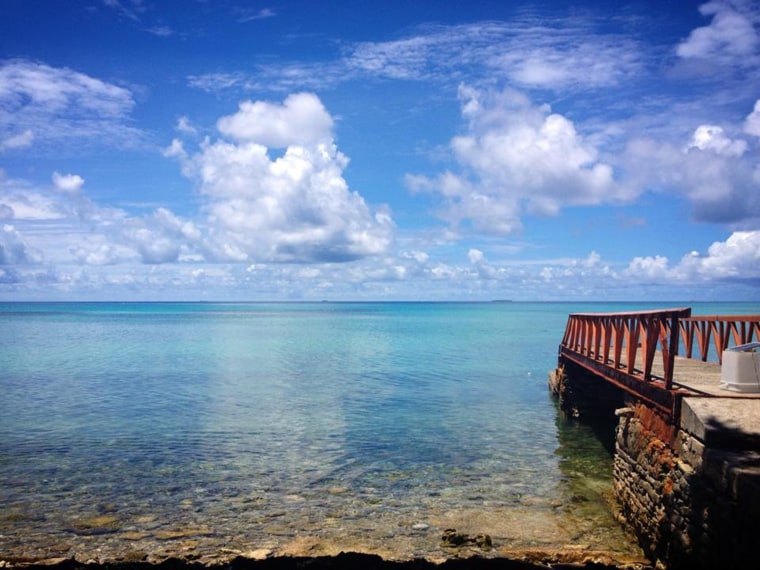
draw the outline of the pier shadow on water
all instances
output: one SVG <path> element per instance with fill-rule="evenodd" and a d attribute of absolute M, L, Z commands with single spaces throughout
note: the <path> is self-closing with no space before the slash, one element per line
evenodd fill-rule
<path fill-rule="evenodd" d="M 559 405 L 556 401 L 556 431 L 559 445 L 555 452 L 559 459 L 558 466 L 563 476 L 564 510 L 582 523 L 593 527 L 593 532 L 601 536 L 606 534 L 617 539 L 624 533 L 614 515 L 616 509 L 613 494 L 613 464 L 617 418 L 613 412 L 584 415 L 582 419 L 575 418 L 560 409 Z"/>

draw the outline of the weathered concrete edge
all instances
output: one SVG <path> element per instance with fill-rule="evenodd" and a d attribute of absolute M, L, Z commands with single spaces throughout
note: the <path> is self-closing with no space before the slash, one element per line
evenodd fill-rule
<path fill-rule="evenodd" d="M 684 397 L 682 401 L 680 423 L 681 428 L 712 448 L 735 449 L 760 449 L 760 424 L 756 421 L 760 414 L 760 399 Z"/>

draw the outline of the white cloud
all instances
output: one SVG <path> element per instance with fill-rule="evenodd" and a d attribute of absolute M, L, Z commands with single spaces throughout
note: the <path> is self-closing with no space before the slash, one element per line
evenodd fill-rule
<path fill-rule="evenodd" d="M 155 27 L 146 29 L 147 32 L 152 34 L 158 37 L 169 37 L 175 34 L 174 30 L 173 30 L 167 26 L 159 26 Z"/>
<path fill-rule="evenodd" d="M 181 116 L 177 121 L 176 129 L 181 133 L 186 134 L 193 135 L 197 133 L 197 130 L 187 116 Z"/>
<path fill-rule="evenodd" d="M 646 299 L 647 292 L 668 290 L 699 298 L 707 290 L 729 296 L 735 285 L 760 281 L 760 232 L 735 232 L 725 241 L 715 243 L 703 254 L 692 252 L 673 265 L 662 255 L 636 257 L 628 263 L 612 266 L 594 251 L 580 258 L 489 261 L 482 249 L 470 248 L 458 262 L 417 250 L 361 259 L 349 264 L 331 263 L 312 265 L 257 262 L 253 264 L 203 262 L 182 253 L 198 234 L 193 225 L 164 210 L 153 215 L 125 220 L 120 233 L 108 234 L 102 227 L 86 233 L 65 232 L 71 260 L 65 261 L 56 250 L 44 257 L 49 264 L 43 265 L 42 251 L 35 249 L 39 239 L 26 239 L 8 223 L 0 235 L 0 293 L 23 288 L 27 293 L 39 290 L 45 299 L 73 292 L 81 296 L 139 298 L 146 294 L 155 299 L 201 298 L 250 299 L 479 299 L 512 298 L 517 300 L 590 298 L 595 299 Z"/>
<path fill-rule="evenodd" d="M 368 42 L 356 45 L 346 60 L 347 66 L 367 74 L 403 79 L 425 80 L 457 77 L 456 70 L 467 67 L 477 74 L 503 73 L 511 80 L 525 87 L 549 89 L 610 86 L 636 71 L 641 67 L 640 51 L 630 39 L 615 36 L 590 33 L 588 26 L 571 19 L 552 22 L 539 22 L 530 18 L 516 18 L 509 22 L 484 22 L 455 26 L 433 26 L 421 29 L 418 34 L 407 38 L 386 42 Z"/>
<path fill-rule="evenodd" d="M 625 272 L 627 278 L 643 282 L 651 281 L 671 285 L 678 283 L 696 284 L 730 280 L 747 281 L 757 281 L 760 277 L 760 231 L 738 231 L 733 233 L 724 241 L 714 242 L 703 255 L 695 250 L 683 256 L 677 263 L 670 265 L 669 260 L 663 256 L 636 257 L 630 263 Z"/>
<path fill-rule="evenodd" d="M 358 72 L 347 67 L 344 61 L 338 60 L 326 62 L 322 61 L 298 62 L 271 64 L 263 63 L 253 64 L 249 71 L 217 72 L 187 76 L 188 86 L 208 92 L 217 93 L 232 90 L 247 92 L 269 92 L 276 91 L 286 93 L 299 92 L 305 90 L 321 90 L 328 86 L 332 86 L 357 78 Z"/>
<path fill-rule="evenodd" d="M 516 91 L 484 92 L 464 86 L 459 89 L 463 115 L 468 122 L 468 132 L 451 140 L 451 147 L 463 174 L 447 172 L 435 179 L 413 176 L 406 179 L 413 191 L 433 191 L 443 199 L 444 206 L 438 215 L 456 226 L 468 219 L 477 230 L 497 234 L 514 233 L 520 229 L 523 214 L 554 215 L 563 207 L 571 205 L 589 205 L 619 201 L 631 198 L 614 182 L 612 168 L 599 160 L 597 149 L 577 131 L 574 124 L 564 116 L 552 112 L 548 106 L 534 106 L 528 98 Z"/>
<path fill-rule="evenodd" d="M 699 258 L 695 264 L 700 274 L 707 278 L 716 279 L 730 277 L 735 277 L 748 279 L 753 278 L 760 278 L 760 231 L 742 231 L 733 233 L 725 242 L 715 242 L 709 248 L 706 256 Z M 685 266 L 689 265 L 685 260 L 680 265 Z M 690 256 L 684 259 L 695 259 Z"/>
<path fill-rule="evenodd" d="M 751 60 L 748 56 L 757 56 L 760 45 L 760 35 L 757 30 L 760 19 L 757 4 L 742 0 L 714 0 L 701 5 L 699 10 L 702 15 L 712 17 L 710 24 L 693 30 L 687 39 L 677 46 L 677 54 L 683 58 L 693 58 L 713 60 L 717 62 L 741 64 L 748 64 Z"/>
<path fill-rule="evenodd" d="M 246 76 L 239 72 L 219 72 L 196 75 L 191 75 L 187 77 L 188 83 L 191 87 L 205 91 L 214 92 L 235 88 L 245 87 L 246 80 Z"/>
<path fill-rule="evenodd" d="M 125 241 L 137 251 L 143 263 L 152 264 L 170 263 L 178 261 L 182 252 L 197 245 L 202 238 L 200 230 L 191 222 L 180 218 L 165 208 L 159 208 L 150 215 L 143 218 L 130 219 L 120 225 L 119 230 Z"/>
<path fill-rule="evenodd" d="M 349 69 L 354 69 L 364 74 L 382 76 L 397 79 L 418 79 L 429 78 L 430 71 L 429 66 L 432 62 L 432 54 L 436 47 L 445 50 L 448 42 L 441 33 L 432 33 L 427 35 L 421 35 L 388 42 L 367 42 L 356 45 L 351 51 L 350 55 L 344 62 Z"/>
<path fill-rule="evenodd" d="M 34 143 L 34 132 L 30 129 L 26 129 L 26 130 L 18 134 L 10 136 L 4 140 L 0 141 L 0 150 L 17 149 L 28 148 Z"/>
<path fill-rule="evenodd" d="M 636 257 L 629 263 L 627 271 L 630 276 L 638 281 L 644 281 L 655 280 L 665 278 L 668 268 L 668 260 L 665 256 L 655 255 L 657 256 Z"/>
<path fill-rule="evenodd" d="M 79 192 L 84 184 L 84 180 L 81 176 L 73 174 L 62 175 L 55 171 L 52 176 L 53 183 L 57 189 L 63 192 L 71 194 L 75 194 Z"/>
<path fill-rule="evenodd" d="M 429 259 L 429 254 L 423 251 L 415 250 L 409 251 L 401 252 L 400 257 L 406 259 L 414 260 L 417 264 L 425 264 Z"/>
<path fill-rule="evenodd" d="M 490 63 L 493 67 L 502 69 L 514 82 L 528 88 L 568 89 L 613 86 L 629 76 L 639 73 L 642 65 L 641 52 L 631 39 L 613 36 L 596 36 L 580 30 L 574 31 L 538 28 L 519 34 L 512 45 L 502 53 L 494 56 Z"/>
<path fill-rule="evenodd" d="M 287 97 L 282 104 L 260 101 L 253 102 L 249 101 L 242 102 L 236 114 L 220 118 L 216 125 L 220 132 L 240 142 L 250 142 L 273 148 L 285 148 L 293 145 L 308 146 L 331 141 L 333 121 L 317 96 L 309 93 L 299 93 Z"/>
<path fill-rule="evenodd" d="M 601 257 L 596 251 L 592 251 L 584 261 L 583 259 L 582 265 L 589 268 L 593 267 L 597 267 L 601 262 Z"/>
<path fill-rule="evenodd" d="M 64 240 L 65 247 L 56 247 L 47 241 L 47 249 L 55 254 L 49 256 L 64 265 L 73 262 L 78 264 L 102 266 L 119 264 L 129 266 L 139 263 L 151 265 L 169 264 L 193 258 L 203 261 L 197 254 L 198 243 L 202 238 L 200 230 L 191 222 L 183 219 L 164 208 L 158 208 L 150 214 L 139 217 L 130 217 L 124 211 L 103 209 L 92 206 L 93 211 L 83 224 L 69 219 Z"/>
<path fill-rule="evenodd" d="M 515 17 L 509 22 L 490 21 L 451 26 L 427 25 L 402 38 L 383 42 L 362 42 L 345 46 L 341 55 L 332 61 L 320 62 L 293 62 L 277 65 L 258 64 L 252 71 L 217 73 L 188 76 L 188 82 L 193 87 L 214 92 L 227 89 L 254 91 L 277 89 L 284 91 L 322 88 L 344 82 L 368 78 L 387 78 L 401 80 L 451 83 L 461 81 L 464 76 L 489 80 L 499 76 L 525 88 L 552 89 L 581 89 L 609 87 L 641 72 L 643 51 L 636 41 L 619 35 L 594 33 L 592 22 L 569 18 L 547 22 L 528 17 Z"/>
<path fill-rule="evenodd" d="M 233 138 L 235 142 L 205 140 L 197 154 L 188 156 L 181 145 L 175 142 L 167 153 L 179 157 L 183 165 L 183 172 L 194 175 L 200 182 L 200 190 L 206 201 L 204 208 L 208 215 L 208 236 L 204 243 L 205 253 L 209 259 L 241 261 L 266 260 L 284 262 L 346 261 L 383 253 L 393 240 L 394 225 L 389 214 L 381 209 L 373 213 L 359 194 L 350 190 L 342 174 L 348 163 L 347 157 L 338 151 L 332 137 L 332 119 L 316 96 L 303 93 L 288 97 L 282 104 L 267 102 L 243 102 L 235 115 L 221 118 L 218 122 L 220 132 Z M 269 156 L 269 148 L 286 148 L 283 155 L 273 159 Z"/>
<path fill-rule="evenodd" d="M 693 148 L 711 151 L 719 155 L 732 156 L 741 156 L 747 149 L 747 143 L 742 140 L 733 140 L 726 136 L 722 128 L 714 125 L 701 125 L 696 129 L 686 150 Z"/>
<path fill-rule="evenodd" d="M 184 145 L 182 141 L 178 139 L 173 139 L 169 147 L 164 149 L 163 154 L 165 157 L 182 158 L 186 158 L 187 154 L 184 148 Z"/>
<path fill-rule="evenodd" d="M 271 18 L 276 16 L 277 14 L 273 9 L 266 7 L 258 10 L 241 8 L 237 10 L 238 16 L 238 22 L 243 23 L 260 20 Z"/>
<path fill-rule="evenodd" d="M 104 266 L 108 265 L 141 263 L 154 264 L 181 261 L 186 257 L 198 256 L 199 244 L 202 240 L 201 232 L 192 222 L 182 219 L 165 208 L 159 208 L 146 216 L 131 216 L 122 209 L 100 206 L 88 198 L 83 189 L 84 180 L 80 175 L 52 173 L 53 187 L 37 187 L 25 181 L 8 179 L 0 172 L 0 219 L 13 222 L 13 231 L 5 234 L 5 263 L 20 263 L 22 256 L 8 252 L 19 251 L 22 243 L 26 252 L 40 252 L 33 255 L 26 253 L 25 260 L 45 259 L 54 266 L 71 264 Z M 13 249 L 8 240 L 17 235 Z"/>
<path fill-rule="evenodd" d="M 468 251 L 468 258 L 472 264 L 476 264 L 484 260 L 484 255 L 482 251 L 475 248 L 473 248 Z"/>
<path fill-rule="evenodd" d="M 140 21 L 140 15 L 146 11 L 146 7 L 143 0 L 103 0 L 103 4 L 107 7 L 116 10 L 121 15 L 131 20 L 136 21 Z"/>
<path fill-rule="evenodd" d="M 686 198 L 692 206 L 694 218 L 700 221 L 734 224 L 734 229 L 754 229 L 760 221 L 760 176 L 758 176 L 757 145 L 755 140 L 747 141 L 729 136 L 723 127 L 707 124 L 696 127 L 686 142 L 680 148 L 675 138 L 671 143 L 666 139 L 656 140 L 641 138 L 631 138 L 625 151 L 621 154 L 619 166 L 624 178 L 624 184 L 630 187 L 632 193 L 652 189 L 676 193 Z M 731 126 L 731 131 L 752 130 L 753 113 L 744 122 Z"/>
<path fill-rule="evenodd" d="M 16 147 L 32 144 L 55 143 L 72 139 L 96 139 L 99 145 L 108 144 L 119 146 L 135 144 L 141 137 L 140 132 L 128 125 L 128 116 L 134 105 L 132 94 L 126 89 L 66 68 L 56 68 L 40 63 L 23 60 L 13 60 L 0 63 L 0 138 L 7 148 L 9 139 Z"/>
<path fill-rule="evenodd" d="M 71 212 L 54 193 L 30 186 L 26 181 L 7 178 L 4 173 L 0 170 L 0 209 L 3 219 L 28 220 L 55 220 L 64 218 Z"/>
<path fill-rule="evenodd" d="M 746 117 L 743 127 L 744 132 L 753 136 L 760 137 L 760 100 L 756 100 L 753 111 Z"/>
<path fill-rule="evenodd" d="M 41 254 L 29 246 L 21 235 L 13 225 L 7 224 L 3 224 L 0 228 L 0 265 L 13 265 L 33 263 L 39 263 L 41 260 Z"/>
<path fill-rule="evenodd" d="M 93 240 L 92 236 L 88 241 L 77 246 L 71 246 L 69 250 L 72 255 L 77 259 L 80 264 L 91 265 L 104 265 L 113 264 L 130 258 L 122 256 L 118 250 L 113 244 L 107 243 L 93 243 L 101 240 Z"/>

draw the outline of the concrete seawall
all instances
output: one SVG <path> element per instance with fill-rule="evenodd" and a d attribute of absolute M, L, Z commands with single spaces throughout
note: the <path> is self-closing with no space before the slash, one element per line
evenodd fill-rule
<path fill-rule="evenodd" d="M 679 416 L 671 421 L 658 410 L 605 382 L 590 372 L 570 364 L 559 368 L 549 375 L 550 388 L 559 399 L 561 410 L 582 420 L 614 414 L 618 417 L 615 437 L 614 486 L 620 521 L 632 531 L 652 563 L 672 569 L 691 568 L 757 568 L 757 544 L 760 527 L 760 400 L 729 397 L 683 397 Z"/>

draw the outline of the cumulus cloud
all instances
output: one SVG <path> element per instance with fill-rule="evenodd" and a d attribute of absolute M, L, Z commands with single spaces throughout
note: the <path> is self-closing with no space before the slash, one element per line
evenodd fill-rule
<path fill-rule="evenodd" d="M 76 245 L 69 246 L 69 251 L 76 259 L 79 264 L 100 266 L 118 263 L 116 262 L 128 260 L 130 256 L 124 256 L 116 245 L 103 242 L 102 237 L 95 238 L 91 237 L 86 242 Z"/>
<path fill-rule="evenodd" d="M 332 141 L 333 120 L 316 95 L 309 93 L 299 93 L 287 97 L 282 104 L 263 101 L 246 101 L 240 104 L 238 112 L 234 115 L 223 117 L 217 122 L 217 128 L 222 134 L 241 142 L 251 142 L 272 148 L 284 148 L 295 145 L 308 146 Z"/>
<path fill-rule="evenodd" d="M 693 30 L 687 39 L 678 45 L 676 50 L 678 55 L 683 58 L 707 59 L 725 63 L 748 64 L 747 56 L 757 56 L 760 46 L 760 35 L 758 31 L 760 23 L 760 12 L 754 2 L 743 0 L 713 0 L 699 6 L 699 12 L 706 17 L 711 17 L 710 24 Z"/>
<path fill-rule="evenodd" d="M 62 175 L 55 171 L 52 176 L 53 183 L 57 189 L 65 193 L 74 194 L 78 193 L 81 189 L 84 183 L 84 179 L 80 175 L 72 174 Z"/>
<path fill-rule="evenodd" d="M 696 129 L 686 150 L 693 148 L 705 151 L 711 151 L 718 155 L 731 156 L 741 156 L 747 149 L 747 143 L 742 140 L 733 140 L 726 136 L 722 128 L 714 125 L 701 125 Z"/>
<path fill-rule="evenodd" d="M 199 242 L 201 238 L 201 232 L 192 222 L 184 220 L 165 208 L 159 208 L 150 215 L 143 218 L 132 219 L 123 224 L 122 231 L 127 243 L 133 246 L 138 252 L 143 263 L 152 264 L 160 264 L 178 261 L 183 250 Z"/>
<path fill-rule="evenodd" d="M 664 278 L 668 269 L 668 261 L 667 257 L 657 255 L 655 256 L 636 257 L 628 264 L 627 272 L 634 278 L 639 281 L 646 281 Z"/>
<path fill-rule="evenodd" d="M 118 264 L 162 265 L 207 262 L 269 261 L 302 263 L 347 261 L 385 254 L 393 240 L 395 227 L 387 208 L 371 209 L 357 192 L 351 191 L 342 175 L 349 159 L 338 151 L 332 137 L 333 119 L 314 95 L 302 94 L 289 97 L 281 104 L 262 102 L 241 105 L 239 112 L 219 120 L 220 140 L 205 139 L 193 155 L 177 140 L 165 153 L 180 160 L 184 173 L 197 179 L 203 202 L 198 220 L 188 220 L 161 206 L 149 214 L 136 216 L 118 208 L 98 206 L 84 193 L 84 178 L 78 174 L 53 172 L 51 186 L 41 187 L 0 175 L 0 215 L 8 227 L 3 237 L 3 262 L 13 266 L 36 258 L 28 252 L 41 250 L 52 263 L 109 268 Z M 33 236 L 32 242 L 24 241 L 27 234 Z M 183 131 L 193 134 L 184 122 Z"/>
<path fill-rule="evenodd" d="M 477 230 L 497 234 L 509 234 L 520 230 L 522 215 L 555 215 L 564 206 L 598 204 L 624 200 L 630 197 L 615 183 L 611 166 L 599 160 L 597 149 L 577 131 L 573 122 L 545 106 L 535 106 L 526 96 L 514 91 L 484 92 L 464 86 L 460 88 L 462 113 L 467 122 L 467 133 L 452 139 L 450 145 L 462 174 L 447 172 L 434 179 L 411 175 L 406 181 L 412 191 L 431 191 L 442 199 L 444 206 L 439 212 L 440 217 L 456 226 L 468 220 Z"/>
<path fill-rule="evenodd" d="M 696 220 L 709 222 L 734 224 L 734 229 L 754 229 L 760 221 L 760 174 L 756 157 L 757 145 L 755 139 L 745 140 L 728 134 L 729 130 L 719 125 L 698 125 L 681 147 L 674 141 L 634 138 L 629 141 L 626 149 L 620 158 L 620 169 L 623 174 L 624 184 L 629 185 L 632 191 L 650 189 L 672 192 L 685 197 L 691 206 Z M 741 123 L 731 126 L 731 132 L 745 131 L 751 134 L 754 127 L 754 111 Z"/>
<path fill-rule="evenodd" d="M 94 212 L 89 212 L 87 218 L 77 225 L 75 220 L 68 220 L 70 226 L 67 230 L 66 251 L 71 259 L 67 260 L 63 255 L 64 251 L 59 250 L 57 257 L 61 261 L 73 261 L 81 265 L 91 265 L 102 266 L 119 264 L 132 265 L 138 263 L 150 265 L 170 264 L 177 262 L 183 263 L 188 259 L 203 261 L 197 252 L 202 233 L 193 222 L 183 219 L 165 208 L 158 208 L 145 216 L 130 216 L 120 210 L 100 209 L 93 205 Z"/>
<path fill-rule="evenodd" d="M 66 68 L 58 68 L 26 60 L 11 60 L 0 63 L 0 140 L 5 148 L 21 148 L 33 144 L 57 142 L 73 139 L 97 139 L 99 144 L 130 145 L 140 139 L 140 132 L 128 125 L 128 116 L 134 105 L 132 94 L 126 89 Z"/>
<path fill-rule="evenodd" d="M 705 282 L 727 280 L 760 280 L 760 231 L 738 231 L 733 233 L 724 241 L 714 242 L 703 255 L 695 250 L 684 256 L 676 263 L 671 265 L 668 259 L 663 256 L 636 257 L 630 262 L 625 273 L 631 278 L 643 281 L 659 281 L 667 283 L 688 282 Z"/>
<path fill-rule="evenodd" d="M 725 242 L 715 242 L 709 247 L 706 256 L 699 257 L 688 256 L 681 261 L 680 266 L 683 270 L 696 268 L 699 274 L 705 277 L 716 279 L 732 277 L 746 278 L 760 278 L 760 231 L 741 231 L 733 233 Z"/>
<path fill-rule="evenodd" d="M 3 235 L 4 263 L 13 264 L 36 262 L 44 256 L 50 263 L 106 266 L 121 263 L 132 264 L 139 262 L 152 265 L 180 261 L 185 257 L 198 256 L 198 245 L 202 238 L 200 230 L 191 222 L 181 218 L 165 208 L 158 208 L 148 215 L 134 216 L 119 208 L 105 207 L 94 203 L 84 191 L 84 179 L 80 175 L 54 172 L 52 176 L 53 186 L 38 187 L 22 180 L 8 179 L 0 170 L 0 217 L 7 227 Z"/>
<path fill-rule="evenodd" d="M 346 261 L 383 253 L 393 240 L 394 225 L 389 213 L 383 208 L 373 212 L 358 192 L 350 190 L 342 174 L 349 159 L 336 149 L 332 133 L 333 120 L 318 98 L 312 94 L 304 93 L 290 96 L 282 103 L 258 101 L 241 103 L 237 113 L 218 119 L 219 132 L 233 140 L 205 140 L 196 155 L 189 155 L 180 142 L 174 142 L 166 153 L 181 159 L 184 173 L 198 178 L 207 214 L 208 236 L 204 242 L 205 254 L 209 259 L 235 261 L 268 260 L 282 262 Z M 269 149 L 284 149 L 282 156 L 272 159 Z"/>
<path fill-rule="evenodd" d="M 64 218 L 68 215 L 69 209 L 52 193 L 44 189 L 34 188 L 25 181 L 9 178 L 0 170 L 0 216 L 4 219 L 29 220 L 56 220 Z"/>

